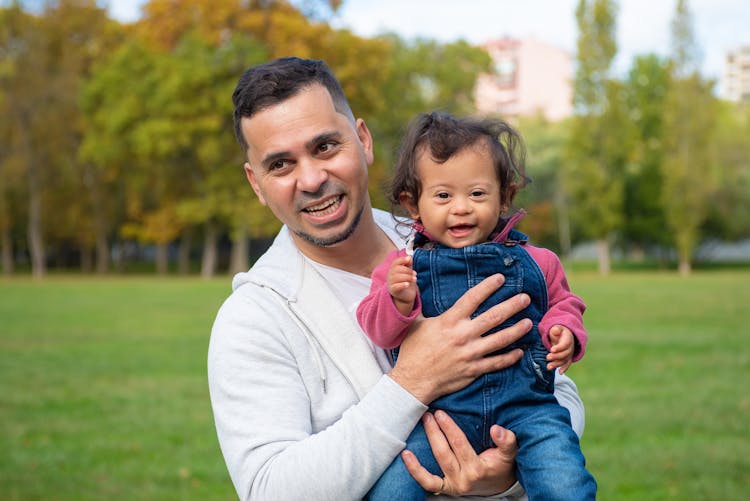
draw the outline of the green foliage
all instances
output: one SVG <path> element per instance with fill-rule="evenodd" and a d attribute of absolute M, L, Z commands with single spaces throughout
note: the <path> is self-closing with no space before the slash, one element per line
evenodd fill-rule
<path fill-rule="evenodd" d="M 518 228 L 531 236 L 533 243 L 564 253 L 569 251 L 569 243 L 562 231 L 565 207 L 562 202 L 565 191 L 565 179 L 562 167 L 569 121 L 554 123 L 549 122 L 541 115 L 529 117 L 521 117 L 516 126 L 524 140 L 527 152 L 526 163 L 526 171 L 532 182 L 517 194 L 514 206 L 527 209 L 528 215 Z"/>
<path fill-rule="evenodd" d="M 714 137 L 716 125 L 717 104 L 712 92 L 712 84 L 703 80 L 701 76 L 692 69 L 697 63 L 690 57 L 694 55 L 688 48 L 694 44 L 690 13 L 684 1 L 680 0 L 677 5 L 672 34 L 675 52 L 672 56 L 672 78 L 666 97 L 664 112 L 665 142 L 665 154 L 662 200 L 666 210 L 666 223 L 673 237 L 679 260 L 681 273 L 690 273 L 692 254 L 700 239 L 700 229 L 707 217 L 710 201 L 716 191 L 718 182 Z"/>
<path fill-rule="evenodd" d="M 617 50 L 615 35 L 617 6 L 615 1 L 609 0 L 579 0 L 575 13 L 579 32 L 577 43 L 577 66 L 574 85 L 574 105 L 578 112 L 585 114 L 599 114 L 603 112 L 607 103 L 606 88 L 606 82 L 609 78 L 610 67 Z"/>
<path fill-rule="evenodd" d="M 571 218 L 577 228 L 584 236 L 598 240 L 603 251 L 600 257 L 600 270 L 606 274 L 609 270 L 609 242 L 614 232 L 622 226 L 623 177 L 632 136 L 622 90 L 622 84 L 610 78 L 610 65 L 616 52 L 615 29 L 616 3 L 610 0 L 595 0 L 591 3 L 581 0 L 576 10 L 576 16 L 579 28 L 577 67 L 574 89 L 574 101 L 576 112 L 571 125 L 571 132 L 567 148 L 566 177 Z"/>
<path fill-rule="evenodd" d="M 327 60 L 339 77 L 356 115 L 365 119 L 375 139 L 375 162 L 370 171 L 370 189 L 375 207 L 389 208 L 383 193 L 406 125 L 415 114 L 438 109 L 461 115 L 474 113 L 473 92 L 477 75 L 490 69 L 489 55 L 463 41 L 444 44 L 429 39 L 403 40 L 392 34 L 368 39 L 330 26 L 324 21 L 342 2 L 323 0 L 271 1 L 148 0 L 141 20 L 126 26 L 113 21 L 95 2 L 55 1 L 28 12 L 21 1 L 0 6 L 0 113 L 5 119 L 0 122 L 0 249 L 3 271 L 13 271 L 14 259 L 31 257 L 33 269 L 43 271 L 51 259 L 73 259 L 85 266 L 95 251 L 98 271 L 107 271 L 112 247 L 133 240 L 166 246 L 180 241 L 186 256 L 203 239 L 204 248 L 215 247 L 217 237 L 242 244 L 248 237 L 266 239 L 280 224 L 252 193 L 242 172 L 243 156 L 233 137 L 230 96 L 240 74 L 252 64 L 290 54 Z M 575 13 L 579 26 L 574 117 L 558 126 L 525 117 L 519 124 L 529 147 L 529 173 L 536 180 L 518 199 L 531 213 L 524 226 L 537 242 L 567 253 L 574 242 L 591 238 L 636 249 L 655 244 L 679 247 L 684 261 L 703 238 L 739 239 L 750 235 L 750 192 L 747 111 L 716 102 L 710 84 L 694 74 L 699 51 L 692 36 L 687 2 L 679 2 L 674 24 L 675 54 L 669 63 L 650 55 L 638 58 L 624 81 L 611 79 L 610 66 L 615 53 L 616 1 L 580 0 Z"/>
<path fill-rule="evenodd" d="M 714 238 L 729 241 L 733 241 L 743 238 L 750 238 L 750 140 L 750 105 L 738 106 L 728 103 L 720 103 L 716 125 L 715 148 L 718 182 L 718 189 L 711 199 L 706 221 L 705 234 Z"/>
<path fill-rule="evenodd" d="M 668 64 L 651 54 L 635 58 L 625 83 L 628 117 L 632 123 L 634 136 L 628 164 L 624 174 L 624 225 L 622 231 L 622 240 L 633 246 L 644 248 L 654 245 L 663 245 L 669 242 L 664 230 L 665 224 L 665 215 L 661 197 L 663 186 L 664 134 L 663 115 L 670 78 Z"/>
<path fill-rule="evenodd" d="M 195 279 L 85 279 L 54 276 L 42 283 L 28 280 L 0 280 L 0 422 L 0 490 L 8 500 L 45 499 L 73 500 L 88 499 L 236 499 L 216 439 L 207 390 L 205 359 L 212 319 L 229 290 L 228 279 L 207 281 Z M 599 482 L 600 498 L 610 501 L 643 500 L 744 499 L 750 486 L 750 444 L 745 438 L 750 401 L 745 389 L 750 383 L 750 360 L 746 344 L 745 310 L 750 300 L 749 269 L 718 272 L 697 272 L 687 280 L 669 273 L 616 273 L 604 279 L 593 273 L 568 273 L 572 288 L 589 304 L 585 319 L 591 338 L 585 358 L 570 369 L 586 407 L 586 430 L 581 444 L 589 466 Z"/>

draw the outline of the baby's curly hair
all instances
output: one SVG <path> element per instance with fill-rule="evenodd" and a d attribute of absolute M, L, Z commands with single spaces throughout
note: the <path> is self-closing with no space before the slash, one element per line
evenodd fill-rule
<path fill-rule="evenodd" d="M 401 147 L 388 194 L 388 198 L 395 210 L 400 207 L 400 197 L 404 192 L 416 202 L 421 194 L 421 183 L 417 173 L 417 160 L 422 152 L 429 148 L 429 153 L 435 162 L 443 163 L 461 150 L 476 144 L 482 140 L 486 141 L 495 166 L 501 192 L 501 206 L 509 208 L 517 192 L 531 181 L 525 174 L 525 148 L 521 137 L 515 129 L 501 119 L 467 117 L 458 119 L 441 111 L 417 115 L 411 122 Z"/>

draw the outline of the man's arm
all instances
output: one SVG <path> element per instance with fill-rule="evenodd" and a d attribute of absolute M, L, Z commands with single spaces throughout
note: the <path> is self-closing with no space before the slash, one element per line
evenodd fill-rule
<path fill-rule="evenodd" d="M 271 500 L 301 499 L 320 500 L 361 498 L 404 446 L 404 441 L 426 408 L 386 376 L 382 377 L 360 402 L 343 376 L 318 349 L 267 295 L 273 294 L 266 291 L 266 295 L 250 300 L 237 292 L 229 298 L 218 314 L 212 333 L 208 359 L 209 386 L 219 442 L 231 477 L 240 499 Z"/>

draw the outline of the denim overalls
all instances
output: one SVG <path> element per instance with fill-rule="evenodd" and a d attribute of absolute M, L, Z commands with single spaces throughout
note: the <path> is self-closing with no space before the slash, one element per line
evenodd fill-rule
<path fill-rule="evenodd" d="M 528 237 L 516 230 L 511 230 L 505 242 L 491 242 L 459 248 L 449 248 L 433 241 L 414 251 L 413 262 L 425 317 L 437 316 L 447 310 L 470 288 L 492 274 L 503 273 L 506 282 L 478 308 L 473 317 L 520 292 L 526 292 L 532 300 L 529 306 L 490 332 L 509 326 L 523 318 L 531 318 L 534 326 L 529 333 L 502 351 L 520 348 L 524 350 L 523 358 L 511 367 L 482 376 L 465 388 L 434 401 L 429 410 L 446 410 L 466 435 L 477 453 L 494 446 L 489 434 L 490 427 L 496 423 L 516 433 L 519 449 L 516 459 L 518 479 L 526 490 L 530 500 L 548 501 L 557 500 L 583 501 L 595 499 L 596 481 L 586 469 L 578 438 L 572 429 L 568 410 L 559 405 L 554 395 L 554 371 L 547 370 L 546 351 L 538 330 L 538 324 L 548 308 L 547 286 L 542 271 L 523 246 Z M 408 472 L 399 455 L 387 469 L 367 496 L 373 500 L 400 500 L 425 499 L 427 494 Z M 421 464 L 432 473 L 442 476 L 420 422 L 408 439 L 406 448 L 415 453 Z"/>

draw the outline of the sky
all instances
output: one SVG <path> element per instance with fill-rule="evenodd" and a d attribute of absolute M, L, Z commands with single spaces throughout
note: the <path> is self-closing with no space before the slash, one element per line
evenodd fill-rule
<path fill-rule="evenodd" d="M 361 36 L 370 36 L 387 31 L 396 33 L 403 38 L 425 37 L 447 42 L 462 39 L 474 44 L 508 36 L 517 38 L 532 37 L 575 53 L 577 30 L 574 11 L 579 0 L 343 0 L 343 5 L 332 21 L 333 26 L 350 29 Z M 718 80 L 721 76 L 726 52 L 750 44 L 750 3 L 746 0 L 687 0 L 693 16 L 694 34 L 701 49 L 701 69 L 704 76 Z M 621 75 L 626 73 L 636 55 L 650 53 L 666 56 L 670 48 L 670 26 L 677 0 L 620 0 L 617 27 L 618 54 L 614 62 L 614 70 Z M 136 20 L 143 0 L 109 0 L 110 14 L 123 22 Z"/>

